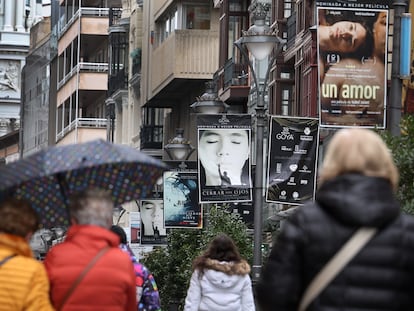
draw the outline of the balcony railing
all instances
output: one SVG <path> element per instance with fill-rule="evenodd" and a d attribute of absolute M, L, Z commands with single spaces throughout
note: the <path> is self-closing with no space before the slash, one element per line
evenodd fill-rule
<path fill-rule="evenodd" d="M 163 126 L 158 126 L 144 125 L 141 127 L 140 136 L 140 149 L 162 149 L 163 133 Z"/>
<path fill-rule="evenodd" d="M 61 17 L 58 23 L 58 38 L 60 38 L 71 26 L 76 20 L 82 16 L 95 17 L 108 17 L 109 15 L 109 8 L 85 8 L 85 7 L 78 10 L 66 23 L 65 19 L 65 15 Z"/>
<path fill-rule="evenodd" d="M 218 66 L 218 61 L 219 31 L 192 29 L 182 29 L 180 30 L 175 30 L 163 43 L 153 50 L 152 55 L 152 67 L 151 71 L 154 73 L 150 82 L 151 91 L 155 94 L 167 83 L 173 79 L 211 79 L 211 78 Z"/>
<path fill-rule="evenodd" d="M 230 87 L 235 86 L 248 86 L 248 63 L 233 63 L 233 59 L 229 59 L 224 65 L 222 69 L 218 71 L 218 72 L 215 76 L 216 84 L 219 90 L 224 90 Z"/>
<path fill-rule="evenodd" d="M 118 71 L 116 75 L 109 76 L 108 92 L 110 96 L 118 90 L 126 90 L 128 87 L 128 75 L 123 68 L 122 70 Z"/>
<path fill-rule="evenodd" d="M 63 79 L 58 82 L 58 89 L 61 87 L 77 73 L 82 72 L 108 72 L 108 63 L 94 63 L 80 62 L 67 74 L 65 75 Z"/>
<path fill-rule="evenodd" d="M 60 132 L 57 135 L 57 140 L 61 139 L 67 134 L 73 130 L 77 128 L 107 128 L 108 124 L 108 123 L 107 119 L 99 118 L 78 118 L 74 120 Z"/>

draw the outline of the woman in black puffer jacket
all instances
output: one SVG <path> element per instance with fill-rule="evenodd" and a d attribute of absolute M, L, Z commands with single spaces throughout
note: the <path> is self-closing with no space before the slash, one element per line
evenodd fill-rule
<path fill-rule="evenodd" d="M 380 137 L 370 129 L 342 129 L 334 135 L 329 145 L 320 176 L 316 202 L 303 206 L 286 221 L 261 274 L 261 278 L 256 287 L 257 299 L 262 311 L 272 310 L 279 311 L 297 311 L 302 295 L 313 278 L 353 234 L 358 228 L 365 226 L 378 228 L 378 232 L 317 297 L 309 304 L 308 311 L 414 311 L 414 218 L 402 212 L 396 199 L 394 193 L 398 185 L 398 173 L 388 149 Z"/>

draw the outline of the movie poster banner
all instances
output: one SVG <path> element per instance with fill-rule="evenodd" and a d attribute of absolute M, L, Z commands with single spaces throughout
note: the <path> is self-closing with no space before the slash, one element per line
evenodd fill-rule
<path fill-rule="evenodd" d="M 164 208 L 164 204 L 162 199 L 146 199 L 140 201 L 140 207 L 141 229 L 141 244 L 160 245 L 160 244 L 164 245 L 167 244 L 167 236 L 166 229 L 164 223 L 164 214 L 163 212 Z"/>
<path fill-rule="evenodd" d="M 317 156 L 319 136 L 318 124 L 318 120 L 313 118 L 303 118 L 281 117 L 271 116 L 268 162 L 268 167 L 266 197 L 266 201 L 285 204 L 300 205 L 314 198 L 316 187 Z"/>
<path fill-rule="evenodd" d="M 202 209 L 201 204 L 198 203 L 198 189 L 197 184 L 198 176 L 197 171 L 185 170 L 187 171 L 170 171 L 164 172 L 163 178 L 164 182 L 164 210 L 165 228 L 187 228 L 202 229 Z"/>
<path fill-rule="evenodd" d="M 251 144 L 251 115 L 246 115 L 216 114 L 214 115 L 197 115 L 198 142 L 199 196 L 199 202 L 204 203 L 237 202 L 252 201 L 251 162 L 250 152 Z"/>
<path fill-rule="evenodd" d="M 386 4 L 362 1 L 319 1 L 317 9 L 318 23 L 317 32 L 318 50 L 320 123 L 321 127 L 368 127 L 385 128 L 387 67 L 388 10 Z"/>

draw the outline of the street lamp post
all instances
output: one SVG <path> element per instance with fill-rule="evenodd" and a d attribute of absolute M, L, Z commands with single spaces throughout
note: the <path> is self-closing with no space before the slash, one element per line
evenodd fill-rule
<path fill-rule="evenodd" d="M 256 109 L 256 161 L 255 178 L 253 199 L 254 213 L 254 243 L 252 273 L 252 280 L 254 284 L 259 280 L 262 266 L 262 256 L 261 252 L 262 236 L 263 195 L 264 183 L 263 178 L 264 162 L 263 158 L 264 140 L 264 132 L 266 117 L 265 97 L 269 76 L 272 66 L 283 47 L 286 43 L 286 41 L 277 36 L 265 23 L 266 13 L 263 6 L 259 4 L 256 8 L 254 12 L 252 12 L 254 23 L 234 44 L 248 61 L 250 72 L 253 78 L 257 97 Z M 256 60 L 263 60 L 271 55 L 265 76 L 263 85 L 260 85 L 252 62 L 245 48 L 246 47 Z"/>
<path fill-rule="evenodd" d="M 109 127 L 107 131 L 107 140 L 111 142 L 114 142 L 115 121 L 115 101 L 112 99 L 110 98 L 106 100 L 106 102 L 107 116 L 109 120 Z"/>

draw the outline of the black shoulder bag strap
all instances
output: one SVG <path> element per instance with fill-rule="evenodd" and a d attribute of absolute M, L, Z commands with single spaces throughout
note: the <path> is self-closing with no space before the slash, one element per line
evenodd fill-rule
<path fill-rule="evenodd" d="M 96 263 L 110 248 L 111 247 L 107 246 L 106 247 L 100 250 L 84 269 L 73 283 L 69 289 L 66 293 L 60 304 L 60 306 L 55 310 L 61 310 L 64 305 L 67 301 L 70 296 L 71 296 L 75 289 L 86 275 Z"/>
<path fill-rule="evenodd" d="M 15 254 L 11 254 L 13 255 L 10 255 L 6 257 L 2 260 L 0 262 L 0 266 L 4 265 L 4 264 L 17 255 Z"/>

